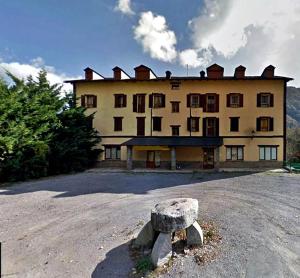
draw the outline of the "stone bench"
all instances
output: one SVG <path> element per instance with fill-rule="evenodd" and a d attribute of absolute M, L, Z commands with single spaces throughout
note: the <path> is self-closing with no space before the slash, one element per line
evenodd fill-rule
<path fill-rule="evenodd" d="M 171 237 L 174 232 L 185 229 L 187 237 L 187 245 L 203 245 L 203 233 L 197 221 L 198 215 L 198 202 L 196 199 L 188 198 L 177 198 L 164 201 L 156 205 L 151 212 L 151 220 L 143 228 L 138 235 L 134 242 L 135 247 L 152 247 L 151 257 L 152 263 L 156 266 L 160 266 L 168 262 L 172 254 L 172 244 Z"/>

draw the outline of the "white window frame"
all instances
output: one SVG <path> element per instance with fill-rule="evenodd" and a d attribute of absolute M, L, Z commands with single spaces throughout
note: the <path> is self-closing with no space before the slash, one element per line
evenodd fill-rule
<path fill-rule="evenodd" d="M 266 146 L 259 146 L 259 160 L 271 161 L 275 161 L 278 160 L 278 146 L 268 145 L 264 145 Z"/>

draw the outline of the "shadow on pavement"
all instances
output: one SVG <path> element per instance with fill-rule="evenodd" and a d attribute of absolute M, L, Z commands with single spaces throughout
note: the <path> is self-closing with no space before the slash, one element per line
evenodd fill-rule
<path fill-rule="evenodd" d="M 91 275 L 92 278 L 97 278 L 122 277 L 128 277 L 128 275 L 131 270 L 134 266 L 133 262 L 132 261 L 129 256 L 129 245 L 130 241 L 117 247 L 111 250 L 106 254 L 106 258 L 98 264 L 94 270 Z"/>
<path fill-rule="evenodd" d="M 137 194 L 145 194 L 152 190 L 196 183 L 201 183 L 214 180 L 227 179 L 254 174 L 249 172 L 219 173 L 203 173 L 199 172 L 186 174 L 170 173 L 109 173 L 86 172 L 77 174 L 53 177 L 40 180 L 13 184 L 9 187 L 0 188 L 0 195 L 11 195 L 42 191 L 49 191 L 58 193 L 54 198 L 65 197 L 70 197 L 88 194 L 103 193 L 107 193 L 124 194 L 128 193 Z"/>

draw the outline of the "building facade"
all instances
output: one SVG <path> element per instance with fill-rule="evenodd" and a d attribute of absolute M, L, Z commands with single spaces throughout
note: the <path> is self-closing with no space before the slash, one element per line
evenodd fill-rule
<path fill-rule="evenodd" d="M 90 68 L 85 68 L 85 79 L 66 81 L 72 83 L 79 105 L 86 107 L 86 114 L 95 113 L 93 125 L 99 132 L 102 139 L 100 147 L 103 151 L 99 158 L 99 165 L 110 167 L 125 167 L 129 169 L 146 167 L 153 168 L 157 167 L 175 169 L 188 168 L 203 169 L 234 168 L 281 167 L 286 155 L 286 85 L 291 78 L 274 75 L 274 66 L 267 66 L 260 76 L 245 76 L 246 67 L 240 66 L 236 68 L 233 76 L 224 76 L 224 70 L 220 65 L 215 64 L 202 71 L 198 77 L 173 77 L 168 70 L 164 77 L 159 77 L 149 68 L 143 65 L 135 68 L 135 76 L 131 77 L 119 67 L 113 68 L 113 77 L 107 78 Z"/>

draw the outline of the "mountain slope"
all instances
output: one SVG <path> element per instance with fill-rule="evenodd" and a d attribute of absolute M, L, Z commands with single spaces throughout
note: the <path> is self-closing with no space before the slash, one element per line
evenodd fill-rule
<path fill-rule="evenodd" d="M 290 127 L 300 127 L 300 88 L 291 87 L 287 87 L 287 126 Z"/>

